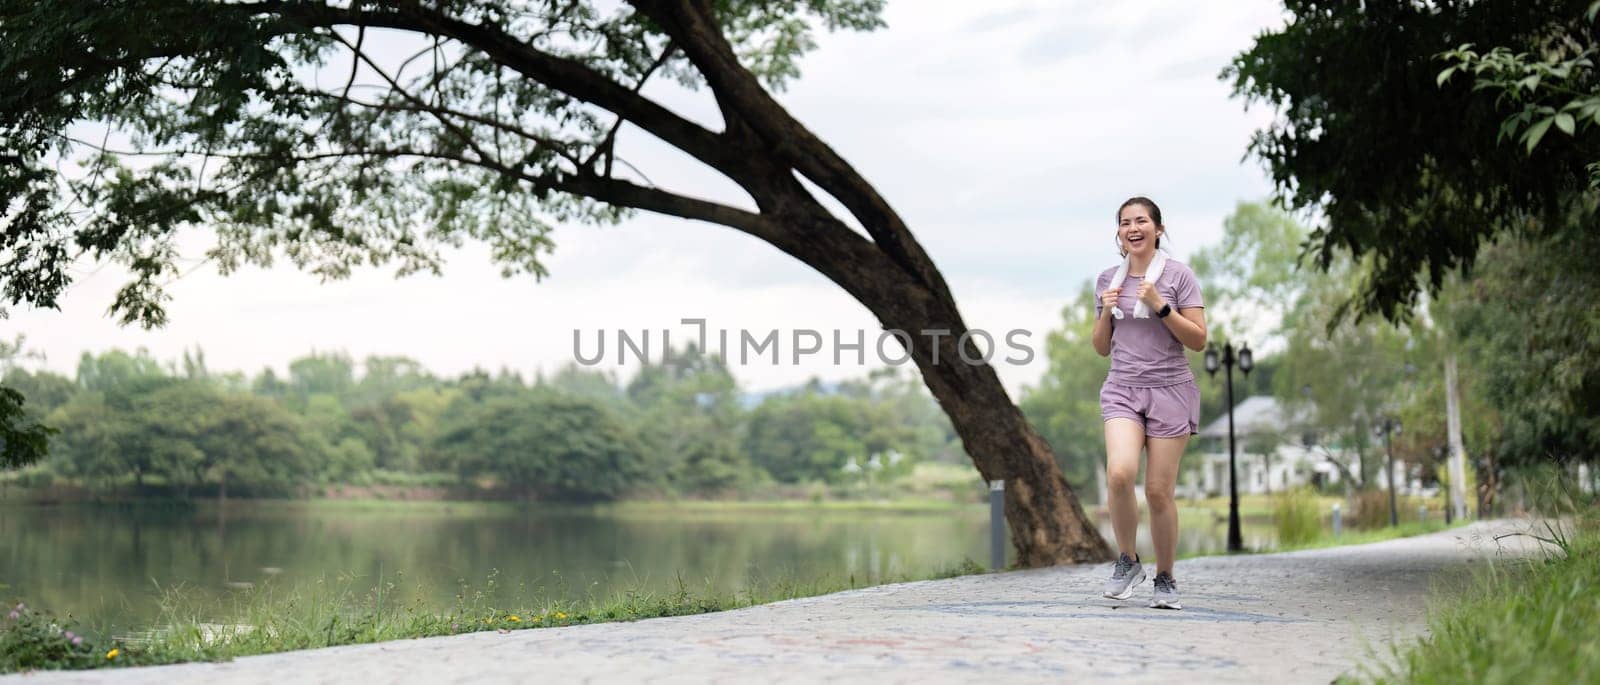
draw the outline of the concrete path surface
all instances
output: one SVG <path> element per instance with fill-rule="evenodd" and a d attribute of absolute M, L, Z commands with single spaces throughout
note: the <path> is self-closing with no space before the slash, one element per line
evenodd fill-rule
<path fill-rule="evenodd" d="M 1203 558 L 1178 562 L 1176 573 L 1184 611 L 1145 609 L 1152 588 L 1147 581 L 1127 603 L 1104 599 L 1097 592 L 1111 565 L 1031 570 L 884 586 L 713 614 L 642 621 L 410 640 L 242 658 L 232 662 L 69 673 L 36 673 L 0 678 L 0 683 L 353 683 L 609 682 L 630 683 L 860 683 L 1267 682 L 1326 683 L 1423 630 L 1429 584 L 1449 581 L 1489 556 L 1529 552 L 1523 537 L 1494 542 L 1494 534 L 1529 529 L 1526 522 L 1483 522 L 1441 533 L 1366 545 L 1288 553 Z"/>

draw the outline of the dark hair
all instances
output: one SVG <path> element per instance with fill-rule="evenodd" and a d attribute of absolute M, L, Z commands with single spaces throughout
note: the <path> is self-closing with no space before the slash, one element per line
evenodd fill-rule
<path fill-rule="evenodd" d="M 1153 200 L 1143 196 L 1135 196 L 1123 202 L 1118 208 L 1116 218 L 1117 225 L 1120 226 L 1122 210 L 1131 205 L 1140 205 L 1146 208 L 1157 227 L 1164 228 L 1160 209 Z M 1122 253 L 1122 245 L 1119 233 L 1113 236 L 1119 252 Z M 1158 234 L 1156 241 L 1156 248 L 1161 249 L 1161 239 Z"/>

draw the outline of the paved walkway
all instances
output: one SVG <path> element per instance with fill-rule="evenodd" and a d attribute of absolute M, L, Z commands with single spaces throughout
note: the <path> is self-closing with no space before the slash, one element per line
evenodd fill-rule
<path fill-rule="evenodd" d="M 1392 640 L 1414 637 L 1423 630 L 1427 588 L 1495 554 L 1522 553 L 1531 548 L 1514 538 L 1495 544 L 1494 533 L 1528 529 L 1526 523 L 1492 522 L 1422 537 L 1351 547 L 1280 554 L 1205 558 L 1179 562 L 1177 573 L 1185 611 L 1147 610 L 1148 582 L 1127 603 L 1101 599 L 1097 591 L 1110 565 L 1032 570 L 885 586 L 720 613 L 644 621 L 431 638 L 243 658 L 232 662 L 79 673 L 37 673 L 0 679 L 0 683 L 264 683 L 633 682 L 644 683 L 861 682 L 865 683 L 1258 682 L 1326 683 L 1387 649 Z"/>

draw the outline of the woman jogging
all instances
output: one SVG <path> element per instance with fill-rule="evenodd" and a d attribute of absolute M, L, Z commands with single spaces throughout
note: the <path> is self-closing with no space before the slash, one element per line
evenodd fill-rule
<path fill-rule="evenodd" d="M 1096 287 L 1098 296 L 1092 340 L 1095 351 L 1112 359 L 1100 398 L 1107 453 L 1108 504 L 1120 556 L 1104 589 L 1104 597 L 1126 600 L 1147 575 L 1135 549 L 1139 512 L 1134 490 L 1141 449 L 1148 453 L 1144 492 L 1150 512 L 1150 528 L 1157 559 L 1152 608 L 1181 609 L 1173 571 L 1178 526 L 1174 495 L 1179 462 L 1190 436 L 1198 431 L 1200 395 L 1183 348 L 1200 351 L 1207 338 L 1200 287 L 1191 269 L 1158 251 L 1165 230 L 1158 206 L 1146 197 L 1133 197 L 1118 209 L 1117 243 L 1124 262 L 1100 274 Z"/>

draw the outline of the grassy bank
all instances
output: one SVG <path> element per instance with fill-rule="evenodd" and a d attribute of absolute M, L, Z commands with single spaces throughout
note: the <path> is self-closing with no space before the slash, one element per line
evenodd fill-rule
<path fill-rule="evenodd" d="M 486 631 L 508 631 L 708 613 L 883 584 L 952 577 L 986 571 L 970 559 L 959 565 L 867 583 L 851 577 L 804 580 L 781 578 L 760 581 L 738 593 L 718 593 L 681 584 L 672 593 L 632 591 L 578 601 L 552 601 L 539 590 L 517 592 L 518 600 L 492 602 L 489 597 L 503 595 L 492 576 L 479 588 L 460 586 L 454 607 L 442 612 L 425 605 L 422 592 L 398 576 L 367 587 L 350 578 L 328 579 L 292 587 L 263 586 L 230 596 L 219 612 L 215 600 L 182 587 L 166 590 L 159 628 L 136 635 L 113 635 L 65 617 L 57 617 L 19 603 L 0 619 L 0 673 L 45 669 L 85 669 L 217 660 L 304 649 Z"/>
<path fill-rule="evenodd" d="M 565 586 L 561 576 L 542 575 L 558 587 L 497 587 L 495 578 L 457 587 L 450 577 L 434 577 L 426 584 L 399 575 L 322 577 L 307 572 L 291 583 L 272 575 L 249 588 L 174 587 L 160 593 L 160 613 L 143 613 L 133 626 L 158 628 L 136 634 L 68 616 L 50 616 L 27 606 L 0 610 L 0 671 L 48 668 L 87 668 L 221 659 L 283 651 L 490 630 L 513 630 L 713 612 L 879 584 L 983 572 L 969 561 L 959 566 L 868 580 L 851 577 L 773 577 L 755 580 L 739 591 L 681 584 L 663 591 L 659 585 L 611 594 Z M 981 526 L 987 505 L 920 500 L 774 501 L 626 501 L 597 507 L 610 515 L 658 520 L 764 516 L 817 518 L 871 511 L 873 516 L 932 512 L 930 518 L 959 518 Z M 229 520 L 250 507 L 329 510 L 328 520 L 348 520 L 371 511 L 382 524 L 410 525 L 400 517 L 418 513 L 522 517 L 533 508 L 561 509 L 563 505 L 492 502 L 401 502 L 378 500 L 262 500 L 228 503 Z M 1439 527 L 1408 526 L 1352 534 L 1306 546 L 1355 543 L 1432 531 Z M 1184 509 L 1182 526 L 1208 525 L 1214 515 L 1205 509 Z M 106 593 L 116 596 L 117 583 L 103 583 Z M 327 566 L 334 569 L 363 568 L 358 563 Z M 10 594 L 0 584 L 0 599 Z"/>
<path fill-rule="evenodd" d="M 1376 683 L 1466 683 L 1495 684 L 1600 682 L 1600 641 L 1594 630 L 1600 623 L 1600 519 L 1592 510 L 1564 530 L 1539 527 L 1528 532 L 1556 543 L 1548 556 L 1530 559 L 1493 558 L 1467 582 L 1438 590 L 1429 614 L 1429 635 L 1422 640 L 1397 647 L 1392 659 L 1369 670 L 1366 679 Z"/>
<path fill-rule="evenodd" d="M 134 634 L 118 634 L 68 616 L 59 617 L 19 604 L 0 620 L 0 673 L 44 669 L 85 669 L 217 660 L 295 650 L 486 631 L 509 631 L 707 613 L 876 585 L 984 573 L 984 568 L 970 560 L 956 566 L 866 582 L 851 576 L 801 580 L 791 577 L 759 579 L 738 593 L 692 587 L 682 582 L 672 591 L 630 591 L 578 600 L 554 599 L 567 595 L 564 588 L 501 588 L 493 575 L 475 586 L 459 585 L 453 606 L 441 608 L 424 600 L 432 594 L 402 575 L 376 579 L 345 576 L 289 585 L 267 582 L 250 589 L 215 594 L 188 587 L 166 588 L 154 629 Z M 1351 544 L 1427 532 L 1437 528 L 1402 527 L 1342 536 L 1335 543 Z"/>
<path fill-rule="evenodd" d="M 1411 521 L 1402 523 L 1397 526 L 1362 530 L 1347 530 L 1336 536 L 1326 533 L 1309 541 L 1287 545 L 1281 545 L 1269 552 L 1281 552 L 1364 544 L 1433 533 L 1464 526 L 1472 521 L 1457 521 L 1447 525 L 1441 520 L 1435 519 L 1424 522 Z"/>

